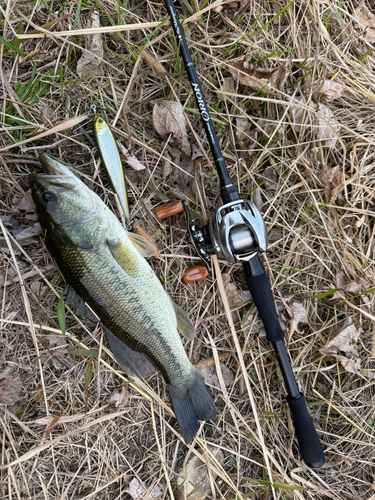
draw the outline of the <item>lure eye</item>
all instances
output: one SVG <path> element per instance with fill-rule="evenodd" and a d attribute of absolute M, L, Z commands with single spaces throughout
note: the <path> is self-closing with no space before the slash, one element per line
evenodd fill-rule
<path fill-rule="evenodd" d="M 102 124 L 103 123 L 103 119 L 99 119 L 99 123 Z"/>
<path fill-rule="evenodd" d="M 56 196 L 53 193 L 47 192 L 45 193 L 44 193 L 43 197 L 46 202 L 53 202 L 57 200 Z"/>

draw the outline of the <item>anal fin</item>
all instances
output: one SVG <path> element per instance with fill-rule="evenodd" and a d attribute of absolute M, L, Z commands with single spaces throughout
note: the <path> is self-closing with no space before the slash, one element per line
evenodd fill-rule
<path fill-rule="evenodd" d="M 191 320 L 188 315 L 181 307 L 174 303 L 171 298 L 172 304 L 174 308 L 175 313 L 177 322 L 177 328 L 179 332 L 189 340 L 193 340 L 196 335 L 196 331 L 194 326 Z"/>
<path fill-rule="evenodd" d="M 93 321 L 98 322 L 98 318 L 97 317 L 86 304 L 84 300 L 80 297 L 70 285 L 67 285 L 64 291 L 66 295 L 65 304 L 72 308 L 75 314 L 79 317 L 83 319 L 89 319 Z"/>
<path fill-rule="evenodd" d="M 105 332 L 112 352 L 118 363 L 126 374 L 130 376 L 144 377 L 156 371 L 155 365 L 145 353 L 136 351 L 130 347 L 124 342 L 116 336 L 108 329 L 103 324 L 102 326 Z"/>

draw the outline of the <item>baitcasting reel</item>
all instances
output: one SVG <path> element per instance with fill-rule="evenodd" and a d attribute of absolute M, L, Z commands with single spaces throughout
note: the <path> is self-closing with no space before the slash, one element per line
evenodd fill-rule
<path fill-rule="evenodd" d="M 205 278 L 211 270 L 208 256 L 216 253 L 218 257 L 226 260 L 231 265 L 240 262 L 248 262 L 260 252 L 265 252 L 267 248 L 267 233 L 261 213 L 253 203 L 245 200 L 239 200 L 225 204 L 217 210 L 214 218 L 206 226 L 201 226 L 200 221 L 190 220 L 190 213 L 186 202 L 176 201 L 155 208 L 155 215 L 160 220 L 185 211 L 187 227 L 189 236 L 188 241 L 193 245 L 196 252 L 204 262 L 205 266 L 199 265 L 186 269 L 182 277 L 185 284 L 201 280 Z"/>

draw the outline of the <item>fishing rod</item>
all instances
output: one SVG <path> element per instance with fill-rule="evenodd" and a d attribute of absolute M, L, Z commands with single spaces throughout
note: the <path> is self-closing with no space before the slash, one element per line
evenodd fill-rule
<path fill-rule="evenodd" d="M 240 199 L 237 188 L 232 184 L 227 170 L 199 81 L 175 7 L 173 0 L 164 0 L 185 66 L 186 70 L 200 113 L 220 182 L 220 194 L 223 204 L 216 212 L 215 218 L 205 226 L 201 227 L 198 221 L 190 220 L 189 213 L 186 203 L 176 202 L 159 207 L 155 212 L 159 220 L 185 210 L 190 241 L 210 271 L 209 255 L 215 254 L 224 259 L 231 265 L 238 263 L 242 264 L 246 282 L 265 328 L 267 340 L 271 342 L 283 377 L 287 394 L 286 398 L 291 411 L 301 455 L 305 463 L 312 468 L 320 468 L 324 463 L 324 455 L 320 441 L 306 407 L 305 398 L 298 388 L 284 344 L 284 333 L 281 327 L 276 310 L 269 280 L 260 259 L 260 254 L 267 250 L 267 232 L 260 212 L 252 202 Z M 184 277 L 184 282 L 196 281 L 206 276 L 208 271 L 192 267 Z"/>

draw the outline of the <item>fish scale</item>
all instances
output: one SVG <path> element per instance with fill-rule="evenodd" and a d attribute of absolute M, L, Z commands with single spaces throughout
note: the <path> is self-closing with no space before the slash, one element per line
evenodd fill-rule
<path fill-rule="evenodd" d="M 55 255 L 60 255 L 63 265 L 59 266 L 61 271 L 71 286 L 90 306 L 109 330 L 131 346 L 147 354 L 161 368 L 165 375 L 168 383 L 178 386 L 185 384 L 184 380 L 191 377 L 191 364 L 186 354 L 176 330 L 176 322 L 172 305 L 169 319 L 160 305 L 160 298 L 165 292 L 157 279 L 150 283 L 151 269 L 147 262 L 137 262 L 141 269 L 137 278 L 130 278 L 114 260 L 110 251 L 105 248 L 96 251 L 86 250 L 78 252 L 73 249 L 60 247 L 54 249 Z M 150 302 L 152 295 L 149 290 L 155 288 L 155 298 Z M 147 311 L 141 304 L 146 299 L 148 303 Z M 139 256 L 134 248 L 134 257 L 140 261 Z M 127 332 L 136 332 L 136 338 Z M 114 289 L 122 293 L 113 294 Z M 160 324 L 165 327 L 161 331 Z M 106 261 L 111 264 L 103 265 Z M 163 338 L 168 337 L 168 342 Z M 147 293 L 141 292 L 147 289 Z"/>

